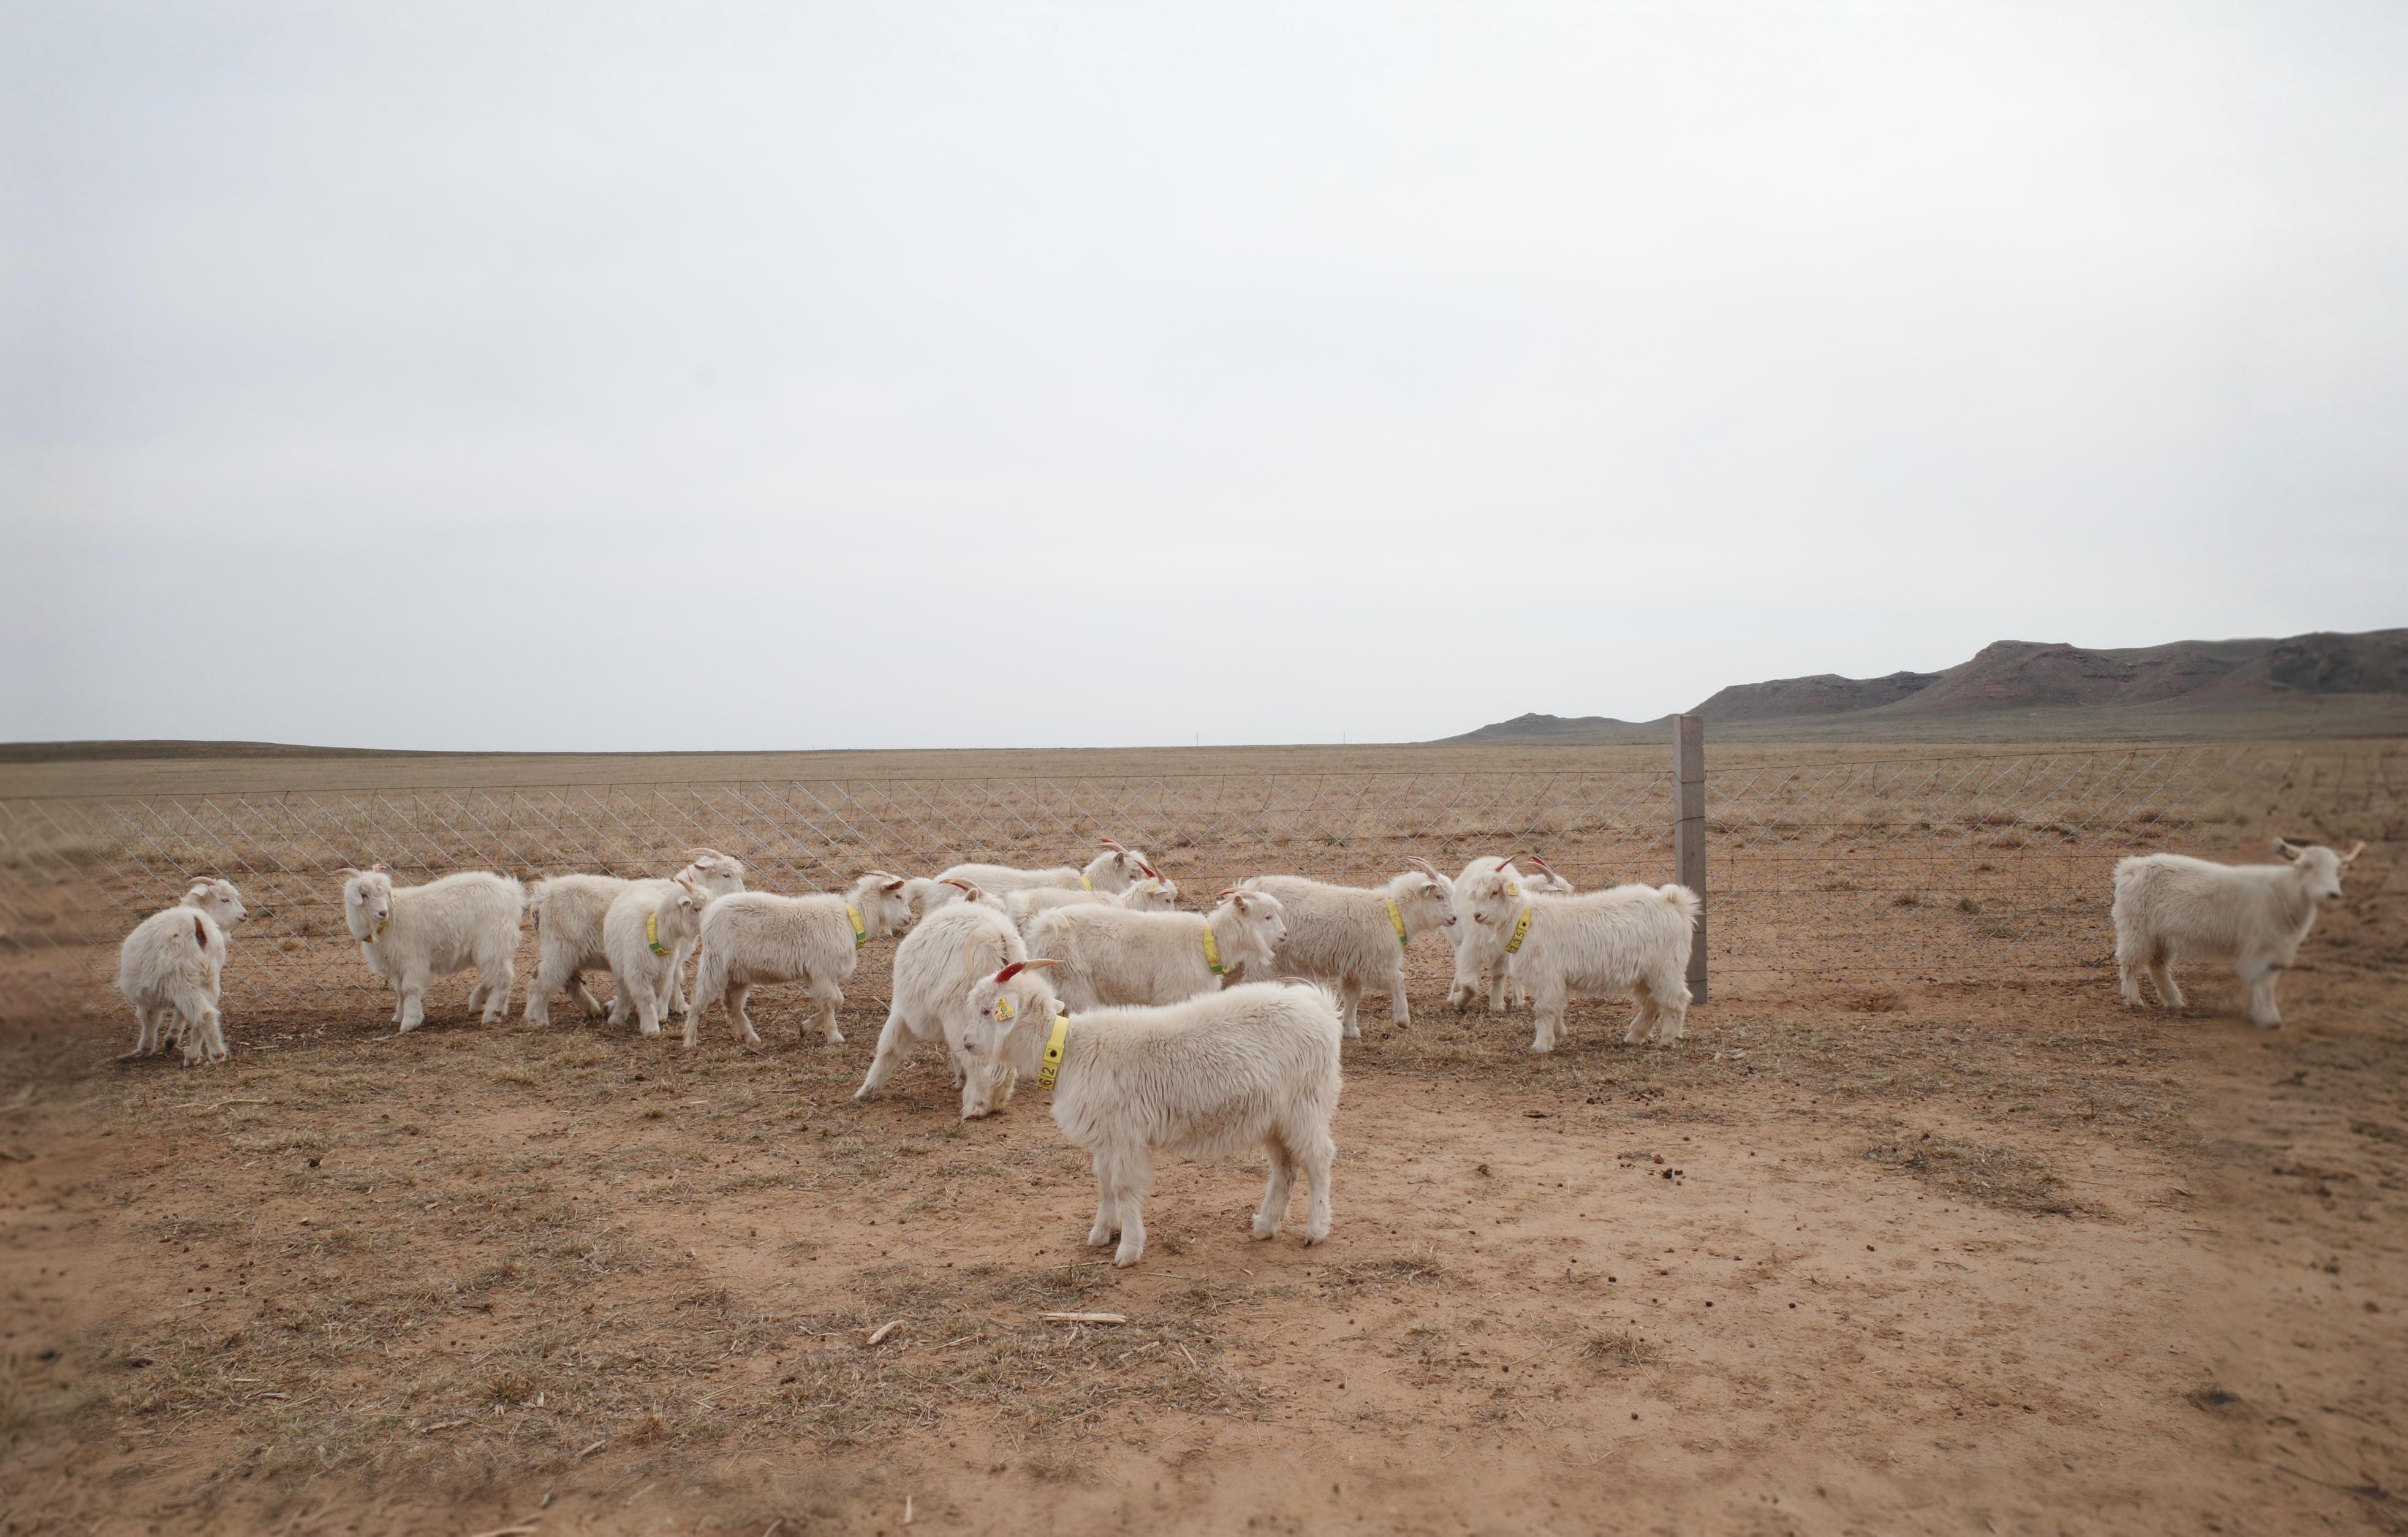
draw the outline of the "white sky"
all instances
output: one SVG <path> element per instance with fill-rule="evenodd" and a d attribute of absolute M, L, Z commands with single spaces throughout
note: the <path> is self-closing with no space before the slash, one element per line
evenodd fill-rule
<path fill-rule="evenodd" d="M 1942 668 L 2002 637 L 2106 645 L 2408 624 L 2408 6 L 2031 4 L 939 5 L 134 7 L 20 2 L 0 18 L 0 740 L 175 736 L 457 749 L 703 749 L 1417 740 L 1530 711 L 1648 717 L 1767 676 Z"/>

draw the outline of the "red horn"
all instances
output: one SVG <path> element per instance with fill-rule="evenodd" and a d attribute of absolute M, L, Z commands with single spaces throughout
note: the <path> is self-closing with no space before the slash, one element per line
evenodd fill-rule
<path fill-rule="evenodd" d="M 1140 867 L 1149 878 L 1161 879 L 1159 871 L 1150 865 L 1140 861 Z"/>
<path fill-rule="evenodd" d="M 1025 963 L 1015 962 L 1003 967 L 993 979 L 996 984 L 1000 984 L 1008 982 L 1023 970 Z"/>

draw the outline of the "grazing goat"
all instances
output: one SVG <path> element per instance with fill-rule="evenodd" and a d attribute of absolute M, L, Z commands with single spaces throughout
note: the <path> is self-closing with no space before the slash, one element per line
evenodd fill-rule
<path fill-rule="evenodd" d="M 482 1023 L 496 1024 L 506 1013 L 515 976 L 514 956 L 526 897 L 518 880 L 489 872 L 458 872 L 418 886 L 395 886 L 388 868 L 380 862 L 365 871 L 344 866 L 344 914 L 370 972 L 393 984 L 398 996 L 394 1022 L 402 1034 L 416 1028 L 424 1019 L 423 996 L 427 981 L 474 967 L 479 977 L 467 1002 L 472 1013 L 482 1007 Z"/>
<path fill-rule="evenodd" d="M 1338 886 L 1295 876 L 1255 876 L 1240 882 L 1239 886 L 1277 898 L 1288 932 L 1274 955 L 1258 970 L 1265 978 L 1283 973 L 1336 984 L 1346 1039 L 1359 1038 L 1358 1004 L 1366 986 L 1389 993 L 1392 1022 L 1401 1028 L 1411 1025 L 1404 973 L 1409 943 L 1414 936 L 1456 926 L 1452 883 L 1426 861 L 1414 860 L 1421 869 L 1399 874 L 1379 888 Z M 1250 963 L 1247 975 L 1256 976 L 1258 969 Z"/>
<path fill-rule="evenodd" d="M 666 895 L 675 879 L 686 879 L 710 897 L 744 891 L 745 871 L 740 860 L 710 848 L 691 852 L 691 862 L 672 878 L 635 881 L 605 875 L 573 874 L 536 881 L 530 889 L 529 907 L 539 935 L 539 955 L 537 974 L 526 998 L 524 1016 L 531 1023 L 550 1025 L 550 1001 L 560 989 L 570 988 L 590 1016 L 600 1017 L 605 1009 L 583 982 L 584 970 L 609 965 L 604 937 L 605 917 L 613 903 L 633 886 L 647 886 L 655 896 Z M 689 941 L 674 958 L 671 970 L 671 1006 L 681 1013 L 686 1011 L 682 970 L 694 948 Z M 613 1021 L 624 1021 L 624 1011 L 616 1011 Z"/>
<path fill-rule="evenodd" d="M 1460 922 L 1444 932 L 1455 952 L 1455 968 L 1447 1000 L 1449 1006 L 1460 1009 L 1484 989 L 1490 1013 L 1502 1012 L 1510 984 L 1518 1008 L 1527 1002 L 1523 989 L 1508 975 L 1503 950 L 1505 935 L 1486 927 Z M 1472 859 L 1452 883 L 1458 892 L 1468 891 L 1471 883 L 1484 876 L 1502 873 L 1507 881 L 1531 895 L 1570 895 L 1574 886 L 1534 854 L 1527 857 L 1536 873 L 1524 873 L 1512 861 L 1490 855 Z"/>
<path fill-rule="evenodd" d="M 1027 1076 L 1054 1093 L 1052 1116 L 1069 1142 L 1091 1154 L 1098 1191 L 1097 1209 L 1086 1241 L 1098 1247 L 1120 1236 L 1113 1262 L 1127 1267 L 1140 1260 L 1146 1238 L 1141 1206 L 1152 1186 L 1154 1153 L 1210 1158 L 1259 1143 L 1269 1160 L 1269 1177 L 1251 1230 L 1266 1240 L 1282 1229 L 1295 1177 L 1301 1171 L 1310 1192 L 1304 1241 L 1317 1244 L 1330 1230 L 1331 1121 L 1340 1100 L 1341 1025 L 1333 995 L 1316 984 L 1246 984 L 1164 1007 L 1108 1008 L 1060 1015 L 1038 959 L 980 979 L 968 998 L 972 1019 L 964 1048 L 974 1060 L 992 1060 L 1004 1076 Z"/>
<path fill-rule="evenodd" d="M 2247 1017 L 2251 1024 L 2269 1029 L 2281 1024 L 2273 995 L 2279 972 L 2291 966 L 2323 903 L 2341 897 L 2341 871 L 2364 851 L 2362 840 L 2344 854 L 2276 837 L 2271 846 L 2286 862 L 2280 865 L 2233 867 L 2179 855 L 2159 854 L 2124 858 L 2115 865 L 2112 912 L 2122 999 L 2128 1005 L 2141 1005 L 2140 975 L 2146 970 L 2162 1005 L 2179 1010 L 2185 1001 L 2172 975 L 2172 961 L 2190 955 L 2230 957 L 2248 990 Z"/>
<path fill-rule="evenodd" d="M 1038 887 L 1088 890 L 1110 894 L 1119 892 L 1141 876 L 1159 877 L 1142 851 L 1128 850 L 1112 839 L 1101 839 L 1098 845 L 1107 851 L 1089 861 L 1083 869 L 1066 865 L 1035 870 L 993 864 L 960 864 L 942 872 L 921 893 L 924 913 L 930 902 L 939 906 L 959 899 L 958 890 L 945 890 L 946 885 L 973 885 L 1000 900 L 1013 892 Z"/>
<path fill-rule="evenodd" d="M 659 1036 L 662 1017 L 669 1011 L 682 959 L 698 941 L 702 915 L 714 896 L 682 874 L 667 882 L 634 882 L 609 906 L 604 924 L 605 955 L 619 984 L 609 1016 L 609 1024 L 624 1024 L 632 1008 L 643 1037 Z"/>
<path fill-rule="evenodd" d="M 971 986 L 982 977 L 1005 965 L 1027 960 L 1023 938 L 1005 916 L 983 903 L 974 886 L 967 896 L 925 917 L 897 948 L 894 963 L 892 1002 L 868 1070 L 853 1098 L 863 1101 L 878 1092 L 922 1041 L 943 1040 L 955 1083 L 962 1090 L 962 1117 L 974 1120 L 1000 1110 L 1011 1092 L 1013 1081 L 995 1070 L 992 1054 L 982 1061 L 964 1052 L 964 1033 L 969 1023 L 968 1001 Z"/>
<path fill-rule="evenodd" d="M 709 1007 L 723 1000 L 744 1042 L 760 1042 L 744 1007 L 752 985 L 803 981 L 814 1008 L 798 1027 L 798 1034 L 816 1016 L 827 1043 L 843 1042 L 836 1013 L 842 1001 L 841 984 L 855 971 L 860 947 L 910 926 L 912 918 L 903 878 L 875 869 L 856 878 L 847 893 L 794 898 L 750 891 L 715 898 L 703 913 L 695 986 L 684 1025 L 683 1045 L 696 1045 L 699 1023 Z"/>
<path fill-rule="evenodd" d="M 185 1065 L 223 1061 L 227 1057 L 219 1006 L 226 948 L 226 929 L 248 916 L 238 892 L 229 881 L 204 878 L 193 883 L 179 906 L 150 915 L 135 927 L 122 943 L 116 987 L 137 1013 L 137 1042 L 121 1060 L 148 1056 L 165 1048 L 171 1037 L 179 1041 Z"/>
<path fill-rule="evenodd" d="M 1268 962 L 1288 934 L 1279 900 L 1268 893 L 1231 889 L 1220 893 L 1219 905 L 1210 913 L 1134 912 L 1110 905 L 1082 905 L 1057 909 L 1033 919 L 1026 939 L 1030 953 L 1063 961 L 1057 982 L 1063 1000 L 1073 1009 L 1128 1004 L 1169 1004 L 1214 988 L 1218 978 L 1240 966 Z"/>
<path fill-rule="evenodd" d="M 1174 911 L 1177 906 L 1177 883 L 1164 878 L 1150 876 L 1141 878 L 1120 892 L 1112 893 L 1078 888 L 1031 887 L 1010 893 L 1004 900 L 1004 910 L 1024 935 L 1037 915 L 1066 906 L 1110 904 L 1132 911 Z"/>
<path fill-rule="evenodd" d="M 1649 1037 L 1667 1042 L 1681 1039 L 1689 995 L 1684 974 L 1701 904 L 1695 893 L 1680 885 L 1627 885 L 1563 898 L 1535 897 L 1499 871 L 1472 879 L 1465 895 L 1473 923 L 1503 931 L 1506 966 L 1528 985 L 1535 1002 L 1536 1030 L 1532 1051 L 1550 1052 L 1561 1038 L 1568 992 L 1630 993 L 1639 1005 L 1624 1039 L 1627 1045 Z"/>

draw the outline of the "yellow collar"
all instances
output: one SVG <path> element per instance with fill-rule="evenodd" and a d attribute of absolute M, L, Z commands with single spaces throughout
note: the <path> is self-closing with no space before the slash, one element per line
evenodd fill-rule
<path fill-rule="evenodd" d="M 1400 946 L 1410 944 L 1405 922 L 1395 899 L 1391 898 L 1386 901 L 1386 909 Z"/>
<path fill-rule="evenodd" d="M 1220 957 L 1216 939 L 1208 918 L 1203 933 L 1203 949 L 1211 972 L 1216 976 L 1225 974 L 1225 969 Z"/>
<path fill-rule="evenodd" d="M 1083 891 L 1091 892 L 1094 890 L 1090 878 L 1082 873 L 1080 877 L 1080 888 Z"/>
<path fill-rule="evenodd" d="M 1070 1016 L 1065 1013 L 1055 1016 L 1044 1053 L 1043 1063 L 1037 1080 L 1039 1090 L 1051 1090 L 1055 1085 L 1064 1056 Z"/>
<path fill-rule="evenodd" d="M 1504 951 L 1508 955 L 1516 954 L 1523 943 L 1529 929 L 1534 908 L 1525 905 Z"/>
<path fill-rule="evenodd" d="M 853 929 L 857 949 L 864 946 L 868 942 L 865 922 L 860 912 L 853 904 L 846 902 L 845 909 Z"/>
<path fill-rule="evenodd" d="M 647 914 L 646 930 L 648 943 L 652 953 L 657 955 L 666 955 L 671 952 L 660 942 L 658 931 L 658 915 L 656 912 Z"/>

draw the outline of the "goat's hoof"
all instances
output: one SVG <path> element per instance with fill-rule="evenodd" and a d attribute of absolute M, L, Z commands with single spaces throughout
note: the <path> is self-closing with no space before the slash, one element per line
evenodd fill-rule
<path fill-rule="evenodd" d="M 1257 1215 L 1251 1224 L 1251 1231 L 1257 1240 L 1266 1240 L 1275 1237 L 1280 1229 L 1281 1224 Z"/>
<path fill-rule="evenodd" d="M 1326 1240 L 1329 1230 L 1326 1228 L 1315 1230 L 1309 1227 L 1304 1233 L 1304 1243 L 1307 1247 L 1316 1245 Z"/>
<path fill-rule="evenodd" d="M 1125 1268 L 1134 1266 L 1140 1262 L 1142 1253 L 1142 1247 L 1132 1248 L 1125 1244 L 1115 1253 L 1112 1263 L 1117 1267 Z"/>
<path fill-rule="evenodd" d="M 1089 1247 L 1102 1247 L 1110 1245 L 1117 1235 L 1116 1230 L 1101 1227 L 1092 1228 L 1085 1241 Z"/>

